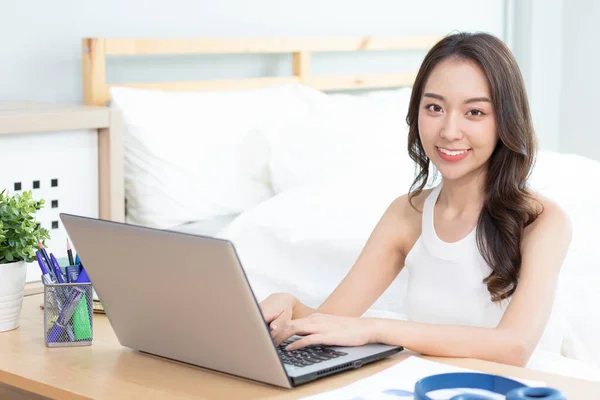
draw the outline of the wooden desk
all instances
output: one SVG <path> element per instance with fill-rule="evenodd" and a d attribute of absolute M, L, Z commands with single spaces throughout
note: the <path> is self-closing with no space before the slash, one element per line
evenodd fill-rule
<path fill-rule="evenodd" d="M 99 398 L 115 399 L 119 398 L 170 399 L 198 398 L 204 399 L 294 399 L 340 387 L 384 369 L 406 358 L 408 354 L 400 354 L 394 357 L 360 369 L 332 376 L 291 390 L 281 389 L 142 354 L 120 346 L 106 317 L 95 313 L 94 330 L 94 345 L 85 347 L 61 348 L 47 348 L 43 341 L 43 312 L 40 308 L 43 295 L 33 295 L 24 298 L 21 325 L 18 329 L 0 334 L 0 381 L 19 388 L 48 397 L 66 399 Z M 477 360 L 428 358 L 433 360 L 487 372 L 541 381 L 563 390 L 570 399 L 583 399 L 600 398 L 600 384 Z"/>

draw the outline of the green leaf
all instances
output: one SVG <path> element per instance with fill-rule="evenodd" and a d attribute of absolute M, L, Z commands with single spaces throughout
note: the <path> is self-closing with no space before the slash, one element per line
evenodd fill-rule
<path fill-rule="evenodd" d="M 0 264 L 10 262 L 23 260 L 28 262 L 35 261 L 35 252 L 38 247 L 38 240 L 45 240 L 50 238 L 48 230 L 37 226 L 37 222 L 35 216 L 37 210 L 41 209 L 45 203 L 43 199 L 34 199 L 33 194 L 31 190 L 11 195 L 5 189 L 0 192 Z"/>

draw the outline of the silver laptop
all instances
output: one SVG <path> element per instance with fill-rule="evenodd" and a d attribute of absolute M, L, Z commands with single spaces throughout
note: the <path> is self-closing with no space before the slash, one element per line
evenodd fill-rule
<path fill-rule="evenodd" d="M 289 352 L 275 345 L 237 255 L 232 242 L 215 238 L 106 221 L 62 213 L 60 217 L 77 251 L 116 335 L 121 345 L 146 353 L 282 387 L 288 388 L 339 372 L 358 367 L 401 351 L 402 347 L 377 344 L 371 344 L 359 347 L 313 346 Z"/>

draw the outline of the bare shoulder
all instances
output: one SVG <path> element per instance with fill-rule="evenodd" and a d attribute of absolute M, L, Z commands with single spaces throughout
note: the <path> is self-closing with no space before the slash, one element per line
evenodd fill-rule
<path fill-rule="evenodd" d="M 570 245 L 572 234 L 572 226 L 570 218 L 567 212 L 556 202 L 538 193 L 533 192 L 531 203 L 535 208 L 538 215 L 536 219 L 529 225 L 525 228 L 523 236 L 523 245 L 527 245 L 532 242 L 538 242 L 543 237 L 552 237 L 555 243 L 560 244 L 566 248 Z"/>
<path fill-rule="evenodd" d="M 424 202 L 432 189 L 427 189 L 411 198 L 408 193 L 396 198 L 390 207 L 390 210 L 398 225 L 398 234 L 399 244 L 402 253 L 406 256 L 421 234 L 421 226 Z"/>
<path fill-rule="evenodd" d="M 532 232 L 550 228 L 554 230 L 565 230 L 570 234 L 572 229 L 569 215 L 558 203 L 538 193 L 533 192 L 532 206 L 535 207 L 538 217 L 525 230 L 525 236 L 527 236 L 528 232 Z"/>

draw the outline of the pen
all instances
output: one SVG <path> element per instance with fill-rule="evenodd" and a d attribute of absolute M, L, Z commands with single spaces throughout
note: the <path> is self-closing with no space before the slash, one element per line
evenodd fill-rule
<path fill-rule="evenodd" d="M 59 284 L 60 283 L 65 283 L 65 279 L 64 278 L 60 267 L 55 257 L 51 252 L 50 256 L 52 264 L 51 265 L 54 271 L 54 273 Z"/>
<path fill-rule="evenodd" d="M 39 250 L 43 258 L 43 259 L 48 267 L 48 270 L 50 274 L 55 280 L 58 279 L 55 275 L 53 269 L 52 264 L 44 247 L 41 241 L 38 241 L 39 246 L 40 250 Z"/>
<path fill-rule="evenodd" d="M 67 244 L 67 253 L 69 261 L 69 265 L 75 265 L 75 262 L 73 258 L 73 254 L 70 245 L 68 237 L 66 240 Z"/>
<path fill-rule="evenodd" d="M 42 277 L 47 276 L 49 279 L 50 283 L 53 283 L 48 269 L 45 264 L 39 251 L 36 251 L 36 255 L 38 262 L 39 265 L 42 272 Z"/>

